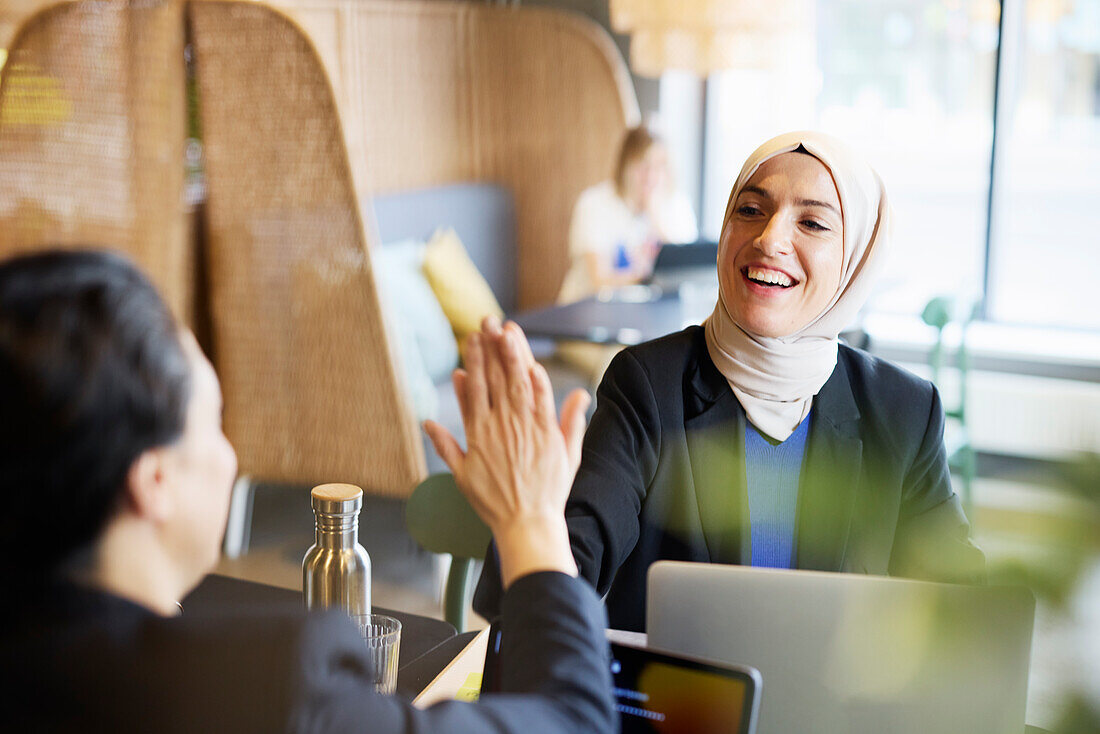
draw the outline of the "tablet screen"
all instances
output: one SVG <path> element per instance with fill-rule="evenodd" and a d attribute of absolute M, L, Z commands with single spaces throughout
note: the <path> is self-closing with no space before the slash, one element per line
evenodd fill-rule
<path fill-rule="evenodd" d="M 610 664 L 616 702 L 623 734 L 752 734 L 755 728 L 760 686 L 760 674 L 752 668 L 734 667 L 612 643 Z M 500 691 L 500 630 L 494 623 L 489 636 L 482 686 L 483 693 Z"/>
<path fill-rule="evenodd" d="M 726 667 L 613 643 L 611 669 L 613 676 L 616 705 L 619 711 L 623 734 L 673 733 L 680 734 L 751 734 L 754 722 L 754 702 L 757 695 L 757 680 L 751 671 Z"/>

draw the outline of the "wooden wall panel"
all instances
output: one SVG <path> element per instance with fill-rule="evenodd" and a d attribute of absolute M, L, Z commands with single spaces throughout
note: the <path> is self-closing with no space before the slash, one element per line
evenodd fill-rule
<path fill-rule="evenodd" d="M 370 191 L 385 193 L 461 181 L 486 181 L 508 185 L 516 195 L 520 305 L 529 307 L 553 301 L 568 265 L 567 232 L 574 201 L 584 188 L 610 176 L 616 150 L 626 127 L 638 121 L 638 108 L 626 68 L 612 41 L 598 25 L 578 15 L 541 8 L 500 8 L 479 4 L 425 0 L 290 0 L 279 5 L 304 26 L 330 68 L 356 178 Z"/>

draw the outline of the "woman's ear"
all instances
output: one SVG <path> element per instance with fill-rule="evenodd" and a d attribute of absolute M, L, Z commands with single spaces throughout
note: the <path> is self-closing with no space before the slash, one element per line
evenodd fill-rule
<path fill-rule="evenodd" d="M 157 522 L 167 519 L 171 513 L 173 503 L 167 480 L 165 456 L 161 449 L 154 448 L 144 451 L 131 465 L 126 478 L 126 500 L 128 509 L 139 517 Z"/>

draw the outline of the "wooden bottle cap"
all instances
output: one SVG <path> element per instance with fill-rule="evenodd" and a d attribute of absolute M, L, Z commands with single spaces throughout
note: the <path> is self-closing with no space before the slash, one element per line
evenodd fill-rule
<path fill-rule="evenodd" d="M 316 486 L 311 490 L 311 503 L 315 511 L 329 514 L 357 512 L 361 509 L 363 493 L 362 489 L 356 485 L 341 483 L 330 483 Z"/>

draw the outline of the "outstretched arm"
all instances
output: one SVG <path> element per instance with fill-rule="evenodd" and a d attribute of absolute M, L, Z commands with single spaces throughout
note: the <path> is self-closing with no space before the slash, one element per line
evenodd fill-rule
<path fill-rule="evenodd" d="M 580 573 L 601 595 L 607 593 L 620 566 L 634 548 L 640 533 L 639 517 L 644 499 L 658 462 L 660 419 L 655 392 L 646 370 L 628 350 L 620 353 L 611 363 L 599 388 L 596 408 L 591 424 L 583 440 L 582 460 L 566 507 L 566 518 L 572 551 Z M 474 608 L 483 615 L 494 617 L 500 608 L 502 587 L 493 546 L 490 546 L 474 597 Z M 563 409 L 563 426 L 567 413 Z"/>
<path fill-rule="evenodd" d="M 565 422 L 558 424 L 550 382 L 545 370 L 533 360 L 522 332 L 512 323 L 502 328 L 488 318 L 483 333 L 471 335 L 467 347 L 467 370 L 455 371 L 455 387 L 463 414 L 468 446 L 464 453 L 448 430 L 431 421 L 424 425 L 439 454 L 450 467 L 461 490 L 491 530 L 500 555 L 504 587 L 530 572 L 553 570 L 576 576 L 576 566 L 570 552 L 563 509 L 577 468 L 584 429 L 583 417 L 588 398 L 582 390 L 571 396 Z"/>
<path fill-rule="evenodd" d="M 456 371 L 454 379 L 467 437 L 465 452 L 443 427 L 431 422 L 424 427 L 468 500 L 492 531 L 501 557 L 503 646 L 501 652 L 503 694 L 488 696 L 478 704 L 446 703 L 421 711 L 396 698 L 362 694 L 364 682 L 352 665 L 342 665 L 336 680 L 329 676 L 325 686 L 308 687 L 297 719 L 300 730 L 403 732 L 536 732 L 613 731 L 618 727 L 611 692 L 603 607 L 589 585 L 577 577 L 564 517 L 564 507 L 578 464 L 588 397 L 581 391 L 571 396 L 562 421 L 558 423 L 548 374 L 533 360 L 519 327 L 487 321 L 481 333 L 472 336 L 467 345 L 465 370 Z M 352 633 L 344 648 L 355 650 L 358 642 Z"/>

